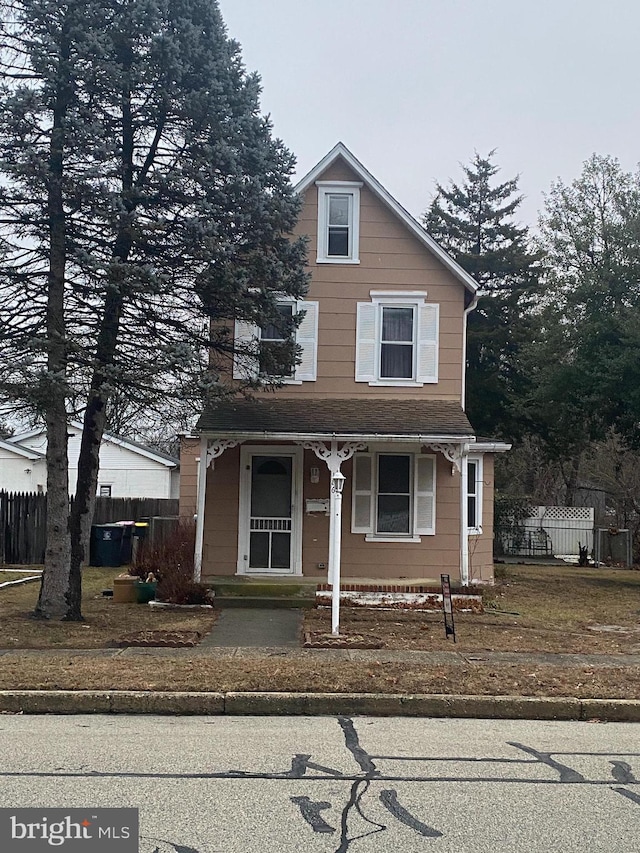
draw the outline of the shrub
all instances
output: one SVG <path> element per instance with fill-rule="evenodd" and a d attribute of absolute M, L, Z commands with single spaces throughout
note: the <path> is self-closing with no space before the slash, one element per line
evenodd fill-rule
<path fill-rule="evenodd" d="M 140 548 L 130 571 L 144 581 L 151 573 L 158 582 L 156 593 L 158 600 L 178 604 L 211 604 L 210 596 L 208 587 L 193 581 L 194 564 L 195 528 L 194 522 L 180 521 L 172 532 L 157 543 L 145 542 Z"/>

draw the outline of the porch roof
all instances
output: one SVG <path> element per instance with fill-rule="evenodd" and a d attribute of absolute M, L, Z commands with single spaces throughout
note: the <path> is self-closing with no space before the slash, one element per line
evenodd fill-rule
<path fill-rule="evenodd" d="M 289 437 L 354 439 L 409 440 L 474 441 L 473 428 L 458 403 L 447 401 L 399 400 L 391 399 L 262 399 L 252 398 L 221 401 L 209 407 L 201 416 L 196 427 L 201 433 L 220 436 L 285 438 Z"/>

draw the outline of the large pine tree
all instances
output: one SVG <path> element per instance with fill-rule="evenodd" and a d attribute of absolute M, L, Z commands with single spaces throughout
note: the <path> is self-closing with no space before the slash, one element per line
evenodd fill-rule
<path fill-rule="evenodd" d="M 540 420 L 540 429 L 550 449 L 559 454 L 577 453 L 590 439 L 603 439 L 613 426 L 631 445 L 640 446 L 640 389 L 638 314 L 640 307 L 640 172 L 626 174 L 614 157 L 594 155 L 584 163 L 581 175 L 569 184 L 556 180 L 545 199 L 545 208 L 540 218 L 539 244 L 546 258 L 544 335 L 536 357 L 538 376 L 531 402 Z"/>
<path fill-rule="evenodd" d="M 477 308 L 468 317 L 466 408 L 474 428 L 481 434 L 514 438 L 521 430 L 516 399 L 524 393 L 528 378 L 522 364 L 522 350 L 531 335 L 532 318 L 530 308 L 537 292 L 538 272 L 538 257 L 530 250 L 527 229 L 513 221 L 522 199 L 516 178 L 500 183 L 494 180 L 500 168 L 491 161 L 495 152 L 491 151 L 485 158 L 476 153 L 469 166 L 463 166 L 464 180 L 459 185 L 451 180 L 447 186 L 436 184 L 436 196 L 423 220 L 426 229 L 480 285 L 480 295 Z"/>
<path fill-rule="evenodd" d="M 96 493 L 99 449 L 111 396 L 144 402 L 220 391 L 220 376 L 207 367 L 231 357 L 233 320 L 244 319 L 263 324 L 275 316 L 278 295 L 302 296 L 306 283 L 304 243 L 289 238 L 300 207 L 290 182 L 295 162 L 259 111 L 259 78 L 244 71 L 238 45 L 228 37 L 215 0 L 0 0 L 3 84 L 0 93 L 0 197 L 3 261 L 0 277 L 0 387 L 10 401 L 46 419 L 48 520 L 45 568 L 37 614 L 47 618 L 80 619 L 81 565 Z M 85 411 L 76 495 L 71 516 L 68 510 L 67 415 Z"/>

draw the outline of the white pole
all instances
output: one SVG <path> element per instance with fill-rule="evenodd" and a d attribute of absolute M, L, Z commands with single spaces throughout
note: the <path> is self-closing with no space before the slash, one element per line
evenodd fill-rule
<path fill-rule="evenodd" d="M 194 581 L 199 582 L 201 577 L 204 531 L 204 522 L 206 491 L 207 463 L 207 439 L 201 436 L 200 447 L 200 456 L 198 468 L 197 497 L 196 522 L 194 561 Z"/>
<path fill-rule="evenodd" d="M 327 583 L 333 584 L 335 557 L 335 495 L 334 490 L 333 481 L 331 478 L 329 517 L 329 541 L 328 564 L 328 570 Z"/>
<path fill-rule="evenodd" d="M 461 466 L 460 489 L 460 573 L 462 585 L 468 585 L 469 581 L 469 547 L 468 524 L 468 455 L 466 445 L 463 444 L 460 461 Z"/>
<path fill-rule="evenodd" d="M 340 579 L 341 557 L 341 526 L 342 504 L 342 488 L 345 480 L 344 476 L 338 470 L 332 479 L 332 491 L 334 495 L 333 556 L 332 589 L 332 636 L 339 636 L 340 604 Z"/>

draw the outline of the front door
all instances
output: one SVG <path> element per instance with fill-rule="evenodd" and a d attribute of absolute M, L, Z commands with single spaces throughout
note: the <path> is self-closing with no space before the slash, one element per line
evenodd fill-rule
<path fill-rule="evenodd" d="M 288 452 L 268 452 L 269 448 L 244 447 L 244 451 L 241 502 L 239 572 L 246 574 L 299 574 L 300 559 L 298 553 L 299 539 L 297 501 L 298 454 L 294 451 Z"/>

